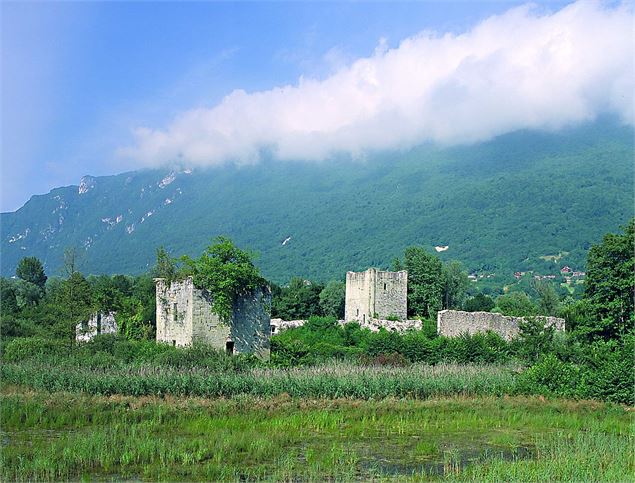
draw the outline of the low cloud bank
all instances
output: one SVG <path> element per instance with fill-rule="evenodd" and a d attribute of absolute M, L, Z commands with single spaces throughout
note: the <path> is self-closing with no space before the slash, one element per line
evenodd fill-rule
<path fill-rule="evenodd" d="M 150 166 L 176 162 L 202 166 L 234 162 L 240 164 L 257 162 L 264 149 L 278 159 L 320 160 L 336 153 L 348 153 L 355 157 L 376 149 L 406 148 L 427 141 L 445 144 L 471 143 L 523 128 L 554 129 L 568 124 L 588 120 L 607 112 L 619 115 L 625 122 L 633 124 L 634 49 L 633 42 L 633 4 L 608 5 L 592 2 L 578 2 L 553 13 L 540 13 L 530 6 L 519 7 L 485 20 L 469 31 L 459 35 L 424 32 L 404 40 L 397 48 L 387 50 L 382 42 L 372 56 L 360 59 L 323 80 L 302 79 L 296 84 L 253 93 L 235 90 L 214 107 L 188 110 L 177 117 L 163 130 L 135 129 L 135 145 L 121 150 L 123 155 Z"/>

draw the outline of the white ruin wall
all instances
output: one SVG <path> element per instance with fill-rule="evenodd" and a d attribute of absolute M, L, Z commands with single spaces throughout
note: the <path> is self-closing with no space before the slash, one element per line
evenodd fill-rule
<path fill-rule="evenodd" d="M 407 271 L 394 272 L 382 271 L 371 268 L 363 272 L 347 272 L 346 277 L 345 321 L 357 321 L 363 325 L 373 319 L 385 319 L 394 317 L 405 321 L 407 317 Z"/>
<path fill-rule="evenodd" d="M 110 312 L 108 313 L 99 313 L 93 314 L 87 322 L 83 322 L 76 325 L 76 341 L 85 342 L 92 340 L 96 335 L 103 334 L 116 334 L 118 329 L 114 312 Z"/>
<path fill-rule="evenodd" d="M 450 337 L 456 337 L 466 333 L 470 335 L 491 331 L 498 334 L 504 339 L 508 341 L 518 336 L 520 331 L 519 325 L 525 318 L 519 317 L 505 316 L 497 313 L 483 312 L 468 312 L 452 310 L 443 310 L 438 312 L 437 317 L 437 331 L 439 335 Z M 540 316 L 535 318 L 544 321 L 545 327 L 554 326 L 556 331 L 565 331 L 565 320 L 561 318 Z"/>

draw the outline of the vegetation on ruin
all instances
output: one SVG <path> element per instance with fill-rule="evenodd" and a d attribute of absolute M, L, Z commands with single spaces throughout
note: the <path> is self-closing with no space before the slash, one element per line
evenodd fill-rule
<path fill-rule="evenodd" d="M 181 259 L 183 265 L 180 269 L 180 276 L 192 276 L 194 285 L 205 290 L 211 295 L 212 309 L 223 321 L 228 321 L 231 316 L 234 303 L 237 298 L 250 293 L 257 289 L 262 289 L 266 286 L 266 282 L 253 262 L 253 255 L 235 246 L 231 240 L 225 237 L 218 237 L 215 242 L 207 247 L 199 258 L 193 259 L 185 255 Z"/>

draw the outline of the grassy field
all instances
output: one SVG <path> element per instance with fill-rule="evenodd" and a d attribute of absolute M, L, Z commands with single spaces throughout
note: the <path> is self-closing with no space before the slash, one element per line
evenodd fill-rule
<path fill-rule="evenodd" d="M 410 400 L 392 398 L 376 400 L 294 398 L 286 394 L 264 398 L 247 395 L 226 398 L 102 396 L 63 392 L 45 393 L 18 386 L 5 386 L 1 395 L 2 435 L 2 480 L 55 480 L 88 478 L 94 480 L 146 479 L 151 480 L 342 480 L 361 479 L 515 481 L 621 481 L 632 480 L 635 469 L 633 454 L 633 413 L 623 407 L 596 402 L 551 400 L 535 397 L 457 397 Z"/>

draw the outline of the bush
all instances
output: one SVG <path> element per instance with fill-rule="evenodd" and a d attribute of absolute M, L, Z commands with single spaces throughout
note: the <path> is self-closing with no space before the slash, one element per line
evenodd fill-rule
<path fill-rule="evenodd" d="M 560 361 L 554 354 L 548 354 L 538 363 L 527 369 L 519 375 L 517 388 L 520 393 L 529 394 L 542 394 L 551 396 L 572 397 L 580 397 L 585 391 L 579 385 L 581 373 L 579 367 L 573 364 Z"/>
<path fill-rule="evenodd" d="M 577 360 L 562 361 L 553 353 L 546 355 L 536 364 L 530 367 L 519 376 L 518 383 L 519 391 L 524 393 L 595 399 L 631 405 L 635 403 L 635 386 L 633 362 L 635 357 L 635 341 L 633 337 L 628 337 L 621 341 L 600 341 L 585 347 L 576 354 Z"/>
<path fill-rule="evenodd" d="M 16 338 L 12 340 L 6 345 L 3 355 L 3 360 L 9 362 L 18 362 L 40 357 L 45 356 L 61 356 L 69 354 L 70 348 L 67 341 L 56 339 L 49 339 L 35 337 L 31 338 Z"/>
<path fill-rule="evenodd" d="M 585 392 L 584 397 L 632 405 L 635 404 L 635 381 L 634 372 L 635 350 L 635 339 L 632 335 L 621 341 L 600 341 L 593 344 L 584 353 L 586 360 L 584 377 L 585 381 Z"/>

